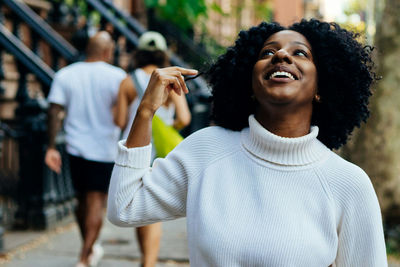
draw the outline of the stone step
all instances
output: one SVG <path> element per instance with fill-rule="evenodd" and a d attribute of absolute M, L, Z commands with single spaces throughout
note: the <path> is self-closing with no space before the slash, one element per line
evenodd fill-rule
<path fill-rule="evenodd" d="M 5 89 L 4 94 L 0 96 L 0 101 L 14 99 L 16 95 L 18 87 L 18 82 L 20 77 L 20 73 L 18 71 L 15 63 L 15 59 L 12 55 L 7 53 L 3 53 L 2 59 L 3 65 L 4 79 L 0 82 L 3 89 Z M 41 89 L 40 81 L 39 83 L 36 78 L 33 74 L 29 73 L 27 76 L 27 82 L 28 92 L 31 97 L 37 97 L 38 95 L 43 96 Z"/>
<path fill-rule="evenodd" d="M 16 61 L 14 57 L 10 54 L 2 52 L 2 63 L 3 71 L 6 75 L 8 71 L 9 72 L 18 72 L 17 69 L 16 65 Z"/>
<path fill-rule="evenodd" d="M 4 102 L 1 102 L 0 105 L 0 120 L 11 120 L 15 119 L 15 111 L 18 106 L 18 103 L 15 101 L 8 101 Z"/>

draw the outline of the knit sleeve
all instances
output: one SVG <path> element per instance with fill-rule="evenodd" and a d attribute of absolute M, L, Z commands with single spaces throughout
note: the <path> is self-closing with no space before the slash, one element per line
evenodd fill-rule
<path fill-rule="evenodd" d="M 118 226 L 140 226 L 160 221 L 164 221 L 186 216 L 186 204 L 189 179 L 197 178 L 200 171 L 219 153 L 225 149 L 220 139 L 226 139 L 214 133 L 222 130 L 209 127 L 193 134 L 180 143 L 174 150 L 169 153 L 165 159 L 156 159 L 150 169 L 151 145 L 127 149 L 122 140 L 119 144 L 119 150 L 110 183 L 107 214 L 110 221 Z"/>
<path fill-rule="evenodd" d="M 337 217 L 338 247 L 337 256 L 335 261 L 336 267 L 362 266 L 365 267 L 383 267 L 387 266 L 387 260 L 381 213 L 377 197 L 369 178 L 365 172 L 356 166 L 349 163 L 345 168 L 336 168 L 335 178 L 331 183 L 332 192 L 337 202 Z"/>
<path fill-rule="evenodd" d="M 120 226 L 135 226 L 135 227 L 185 216 L 185 208 L 187 184 L 187 178 L 179 162 L 179 152 L 170 156 L 168 161 L 164 160 L 156 160 L 150 169 L 151 144 L 145 147 L 134 148 L 130 149 L 126 148 L 122 140 L 119 144 L 119 152 L 116 160 L 111 179 L 110 184 L 108 200 L 108 217 L 111 222 Z M 171 158 L 178 158 L 178 161 L 171 160 Z"/>

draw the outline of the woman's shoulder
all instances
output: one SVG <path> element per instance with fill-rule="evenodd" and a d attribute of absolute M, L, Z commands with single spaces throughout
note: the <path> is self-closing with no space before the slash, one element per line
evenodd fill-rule
<path fill-rule="evenodd" d="M 192 158 L 194 157 L 199 160 L 203 159 L 207 161 L 226 155 L 233 153 L 236 151 L 240 150 L 240 132 L 233 131 L 217 126 L 211 126 L 199 130 L 193 133 L 184 139 L 174 150 L 179 153 L 187 154 L 188 157 Z"/>
<path fill-rule="evenodd" d="M 225 145 L 229 143 L 234 144 L 236 143 L 239 144 L 240 136 L 240 132 L 236 131 L 229 130 L 219 126 L 208 126 L 210 127 L 203 128 L 193 133 L 187 137 L 187 140 L 191 142 L 206 142 L 204 143 L 215 145 L 220 144 Z"/>
<path fill-rule="evenodd" d="M 348 199 L 353 197 L 357 198 L 375 195 L 375 192 L 371 181 L 369 177 L 365 171 L 361 168 L 355 164 L 351 162 L 346 160 L 338 155 L 332 152 L 332 154 L 326 162 L 322 165 L 321 171 L 325 177 L 332 190 L 332 194 L 340 198 L 344 198 Z"/>

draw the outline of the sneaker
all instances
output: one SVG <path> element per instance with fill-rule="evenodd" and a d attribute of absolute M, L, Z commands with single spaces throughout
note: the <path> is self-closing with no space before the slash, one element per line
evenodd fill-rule
<path fill-rule="evenodd" d="M 89 257 L 88 262 L 89 260 L 89 266 L 93 267 L 97 266 L 104 254 L 104 250 L 100 244 L 94 244 L 92 248 L 92 252 Z"/>
<path fill-rule="evenodd" d="M 89 266 L 81 262 L 79 262 L 74 266 L 77 267 L 87 267 Z"/>

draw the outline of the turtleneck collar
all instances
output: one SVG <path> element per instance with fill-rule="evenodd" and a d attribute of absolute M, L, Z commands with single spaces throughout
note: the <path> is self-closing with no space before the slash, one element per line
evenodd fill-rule
<path fill-rule="evenodd" d="M 319 130 L 318 126 L 312 126 L 309 134 L 301 137 L 292 138 L 280 137 L 270 132 L 266 129 L 255 119 L 254 115 L 249 116 L 249 127 L 242 130 L 241 137 L 244 147 L 251 153 L 258 157 L 267 161 L 281 165 L 290 165 L 295 166 L 306 165 L 315 162 L 321 158 L 329 149 L 318 140 L 317 137 Z"/>

